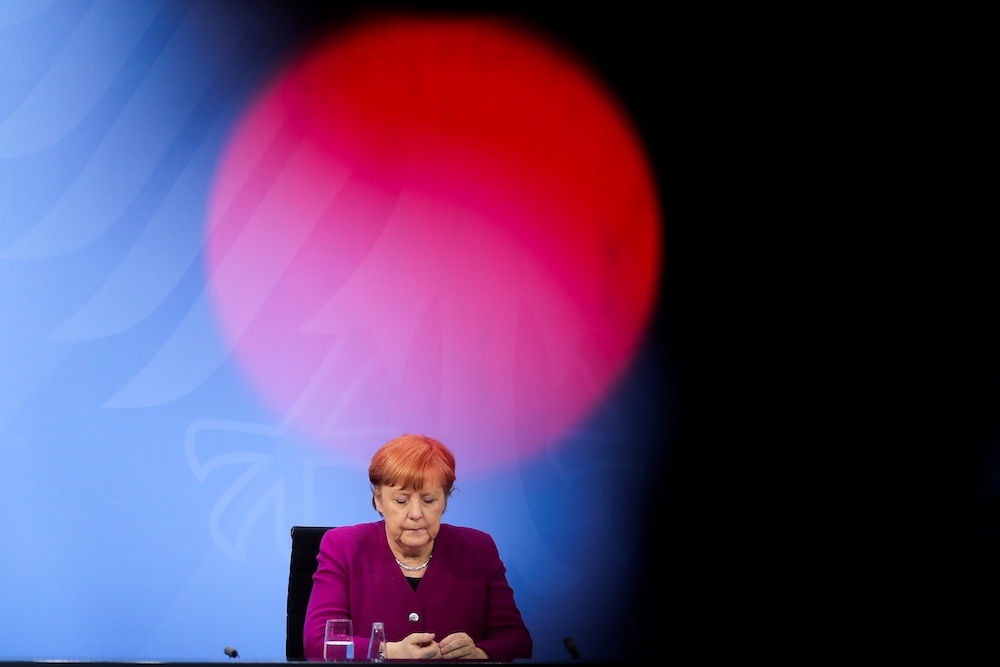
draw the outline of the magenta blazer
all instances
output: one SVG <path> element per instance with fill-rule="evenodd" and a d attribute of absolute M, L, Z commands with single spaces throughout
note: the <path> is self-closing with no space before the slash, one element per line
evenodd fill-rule
<path fill-rule="evenodd" d="M 307 660 L 322 660 L 325 620 L 331 618 L 352 618 L 355 635 L 355 659 L 366 658 L 372 621 L 384 622 L 387 641 L 398 641 L 414 632 L 433 632 L 438 642 L 454 632 L 465 632 L 495 661 L 531 658 L 532 640 L 517 607 L 494 541 L 488 534 L 474 529 L 442 524 L 436 538 L 432 561 L 415 592 L 399 569 L 386 539 L 383 520 L 373 523 L 330 529 L 323 537 L 304 625 L 304 654 Z"/>

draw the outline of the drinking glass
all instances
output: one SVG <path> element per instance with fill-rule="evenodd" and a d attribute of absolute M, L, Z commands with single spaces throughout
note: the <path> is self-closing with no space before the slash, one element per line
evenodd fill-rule
<path fill-rule="evenodd" d="M 354 660 L 354 645 L 353 624 L 351 619 L 328 619 L 326 623 L 324 641 L 324 661 L 331 662 Z"/>

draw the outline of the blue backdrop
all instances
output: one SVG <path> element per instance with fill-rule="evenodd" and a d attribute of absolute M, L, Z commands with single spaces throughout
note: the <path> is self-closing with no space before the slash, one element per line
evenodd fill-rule
<path fill-rule="evenodd" d="M 398 433 L 381 423 L 361 424 L 352 437 L 365 444 L 352 451 L 327 452 L 280 423 L 230 356 L 206 296 L 205 219 L 213 175 L 232 127 L 267 77 L 310 36 L 348 14 L 316 3 L 73 0 L 6 0 L 0 4 L 0 520 L 0 659 L 224 660 L 223 646 L 235 645 L 246 660 L 281 660 L 284 656 L 284 612 L 291 525 L 343 525 L 374 520 L 366 476 L 367 461 L 375 448 Z M 627 629 L 645 565 L 647 506 L 669 443 L 671 424 L 659 302 L 638 351 L 606 399 L 535 458 L 460 475 L 445 521 L 487 530 L 496 540 L 540 659 L 565 659 L 562 637 L 572 635 L 586 658 L 614 657 L 620 648 L 602 639 Z M 630 86 L 660 65 L 643 59 L 648 49 L 625 31 L 645 18 L 582 17 L 572 26 L 561 17 L 521 12 L 518 16 L 577 49 L 633 112 L 643 101 Z M 594 31 L 603 24 L 606 44 L 597 52 Z"/>

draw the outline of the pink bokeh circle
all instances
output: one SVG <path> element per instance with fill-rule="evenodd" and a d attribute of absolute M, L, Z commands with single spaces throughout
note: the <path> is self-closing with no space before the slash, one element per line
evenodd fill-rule
<path fill-rule="evenodd" d="M 211 192 L 205 250 L 210 289 L 221 332 L 249 380 L 280 420 L 321 446 L 344 452 L 367 452 L 398 433 L 415 432 L 436 436 L 454 449 L 463 467 L 480 469 L 535 455 L 578 425 L 622 375 L 646 329 L 657 296 L 662 248 L 660 213 L 655 184 L 641 142 L 615 99 L 575 57 L 528 29 L 498 19 L 399 16 L 365 20 L 332 33 L 283 69 L 244 112 L 225 148 Z"/>

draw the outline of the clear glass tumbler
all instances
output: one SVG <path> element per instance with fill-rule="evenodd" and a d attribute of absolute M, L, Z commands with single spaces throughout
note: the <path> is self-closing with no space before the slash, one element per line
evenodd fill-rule
<path fill-rule="evenodd" d="M 326 624 L 324 642 L 324 661 L 331 662 L 354 660 L 354 645 L 353 624 L 351 619 L 327 619 Z"/>

